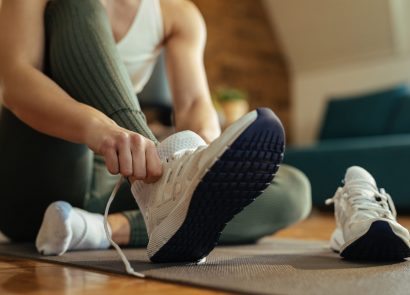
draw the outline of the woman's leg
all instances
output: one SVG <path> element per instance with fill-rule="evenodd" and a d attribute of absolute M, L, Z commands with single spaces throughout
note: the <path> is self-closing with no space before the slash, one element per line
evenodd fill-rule
<path fill-rule="evenodd" d="M 45 19 L 48 53 L 46 63 L 47 71 L 52 79 L 56 82 L 75 99 L 98 109 L 114 120 L 118 124 L 125 128 L 139 133 L 157 143 L 157 140 L 146 124 L 145 117 L 141 110 L 128 74 L 119 56 L 106 12 L 99 0 L 52 0 L 47 7 Z M 121 211 L 114 208 L 113 212 L 121 212 L 117 217 L 109 219 L 116 223 L 123 223 L 128 232 L 127 243 L 134 245 L 139 245 L 147 241 L 143 218 L 136 209 L 136 204 L 127 184 L 122 189 L 124 196 L 115 202 L 120 203 Z M 102 208 L 98 210 L 93 209 L 93 203 L 103 204 L 96 195 L 96 191 L 109 191 L 113 188 L 109 181 L 118 179 L 109 175 L 102 178 L 94 173 L 92 189 L 82 208 L 100 213 L 104 212 Z M 100 158 L 96 157 L 94 167 L 99 167 L 108 174 L 105 167 Z M 111 223 L 114 238 L 116 235 L 116 227 L 121 233 L 121 227 Z M 103 205 L 108 201 L 105 197 Z"/>
<path fill-rule="evenodd" d="M 55 81 L 74 98 L 79 101 L 97 108 L 111 118 L 118 124 L 126 129 L 134 131 L 156 142 L 157 140 L 146 124 L 145 117 L 141 110 L 128 74 L 119 56 L 106 12 L 99 0 L 52 0 L 47 7 L 45 21 L 48 50 L 46 64 L 51 77 Z"/>
<path fill-rule="evenodd" d="M 282 165 L 272 183 L 261 196 L 259 196 L 256 200 L 237 215 L 228 224 L 222 233 L 220 241 L 221 244 L 233 244 L 254 242 L 262 237 L 273 233 L 307 217 L 311 209 L 311 191 L 310 184 L 306 176 L 298 170 L 290 166 Z"/>
<path fill-rule="evenodd" d="M 123 127 L 137 132 L 157 142 L 154 136 L 147 126 L 125 69 L 118 55 L 107 17 L 103 8 L 98 0 L 52 0 L 46 9 L 45 20 L 47 42 L 45 60 L 45 72 L 74 98 L 102 111 Z M 86 146 L 73 144 L 38 133 L 19 120 L 10 111 L 4 110 L 1 116 L 0 130 L 0 183 L 2 190 L 0 201 L 0 229 L 13 240 L 33 240 L 37 233 L 47 205 L 57 200 L 65 200 L 77 207 L 83 207 L 86 202 L 89 191 L 93 155 Z M 135 231 L 131 224 L 131 232 Z"/>

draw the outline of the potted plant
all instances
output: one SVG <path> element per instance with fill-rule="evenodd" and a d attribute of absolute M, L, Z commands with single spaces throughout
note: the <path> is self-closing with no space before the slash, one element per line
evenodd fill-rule
<path fill-rule="evenodd" d="M 241 90 L 233 88 L 219 88 L 215 93 L 214 98 L 216 102 L 222 110 L 224 117 L 224 125 L 226 126 L 234 122 L 245 114 L 249 111 L 248 97 L 247 93 Z"/>

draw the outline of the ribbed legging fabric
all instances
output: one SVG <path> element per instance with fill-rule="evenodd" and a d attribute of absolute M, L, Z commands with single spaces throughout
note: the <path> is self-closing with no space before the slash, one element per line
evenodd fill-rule
<path fill-rule="evenodd" d="M 77 100 L 86 104 L 91 105 L 106 114 L 122 127 L 139 133 L 157 143 L 157 140 L 147 125 L 145 119 L 135 95 L 131 81 L 118 53 L 106 12 L 98 0 L 53 0 L 48 4 L 45 21 L 47 34 L 48 50 L 47 66 L 51 77 L 56 82 L 72 96 Z"/>
<path fill-rule="evenodd" d="M 74 206 L 98 213 L 103 213 L 106 202 L 117 178 L 108 173 L 101 158 L 93 154 L 86 146 L 71 143 L 44 135 L 32 129 L 21 121 L 8 110 L 3 107 L 0 117 L 0 230 L 13 240 L 20 241 L 33 241 L 39 229 L 45 209 L 51 203 L 58 200 L 65 200 Z M 157 143 L 156 139 L 148 127 L 133 90 L 129 77 L 117 51 L 106 12 L 98 0 L 51 0 L 45 12 L 46 37 L 45 73 L 75 99 L 100 110 L 121 126 L 139 133 Z M 220 239 L 220 243 L 237 243 L 252 242 L 265 235 L 270 234 L 303 218 L 309 213 L 311 205 L 309 180 L 299 171 L 289 166 L 282 166 L 271 185 L 257 200 L 240 213 L 227 225 Z M 130 246 L 146 246 L 148 239 L 143 218 L 135 203 L 128 184 L 124 183 L 112 207 L 112 212 L 122 212 L 128 219 L 131 226 L 131 239 Z"/>

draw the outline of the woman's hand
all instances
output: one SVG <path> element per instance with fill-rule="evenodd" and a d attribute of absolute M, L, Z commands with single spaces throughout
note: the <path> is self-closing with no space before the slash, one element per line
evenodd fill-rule
<path fill-rule="evenodd" d="M 142 180 L 147 183 L 152 183 L 158 180 L 162 174 L 162 165 L 154 143 L 150 140 L 141 135 L 118 126 L 114 121 L 109 122 L 98 122 L 89 128 L 86 138 L 87 145 L 96 153 L 103 156 L 107 167 L 110 173 L 115 174 L 119 173 L 124 176 L 129 178 L 131 182 L 138 180 Z"/>

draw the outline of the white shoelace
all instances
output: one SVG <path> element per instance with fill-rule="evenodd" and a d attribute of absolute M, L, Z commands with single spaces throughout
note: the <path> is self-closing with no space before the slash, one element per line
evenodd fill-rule
<path fill-rule="evenodd" d="M 121 249 L 112 239 L 110 234 L 111 230 L 108 223 L 108 215 L 110 206 L 116 195 L 120 187 L 120 186 L 124 180 L 124 177 L 121 177 L 111 194 L 106 206 L 104 216 L 104 227 L 106 235 L 107 238 L 113 247 L 114 247 L 121 258 L 125 267 L 127 273 L 131 275 L 135 276 L 139 278 L 145 278 L 145 275 L 141 273 L 135 271 L 132 267 L 129 261 Z"/>
<path fill-rule="evenodd" d="M 380 217 L 383 217 L 391 219 L 396 219 L 397 213 L 394 204 L 391 197 L 384 189 L 380 189 L 380 191 L 366 183 L 360 180 L 354 181 L 349 182 L 349 193 L 343 192 L 334 196 L 335 197 L 330 198 L 325 201 L 326 205 L 329 205 L 335 202 L 335 199 L 342 197 L 346 197 L 356 212 L 363 211 L 367 211 L 375 213 Z M 368 191 L 372 193 L 372 195 L 364 194 L 363 195 L 363 191 Z"/>

